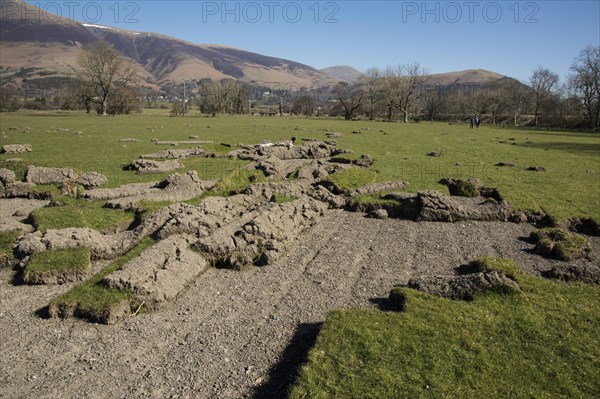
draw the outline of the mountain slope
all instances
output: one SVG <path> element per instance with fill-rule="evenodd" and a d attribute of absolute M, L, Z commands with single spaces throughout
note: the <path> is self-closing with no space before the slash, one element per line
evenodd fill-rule
<path fill-rule="evenodd" d="M 494 72 L 481 69 L 471 69 L 473 70 L 468 70 L 445 73 L 435 74 L 430 75 L 428 82 L 429 84 L 446 86 L 459 84 L 466 85 L 481 85 L 494 82 L 504 78 L 506 76 Z"/>
<path fill-rule="evenodd" d="M 59 74 L 68 74 L 77 68 L 76 56 L 85 44 L 101 39 L 111 44 L 145 71 L 145 80 L 155 81 L 160 84 L 177 83 L 189 80 L 233 78 L 257 84 L 311 86 L 328 79 L 327 75 L 309 66 L 292 61 L 263 55 L 220 45 L 199 45 L 159 34 L 137 32 L 91 24 L 84 24 L 47 13 L 34 6 L 19 0 L 0 0 L 2 8 L 11 17 L 4 19 L 0 30 L 0 49 L 3 66 L 15 68 L 39 68 L 46 71 L 54 71 Z M 22 18 L 23 15 L 31 15 L 35 18 Z"/>
<path fill-rule="evenodd" d="M 2 19 L 0 26 L 0 63 L 3 68 L 9 68 L 13 71 L 25 68 L 28 79 L 53 76 L 73 76 L 78 67 L 77 58 L 85 45 L 97 40 L 104 40 L 123 53 L 134 66 L 147 86 L 155 87 L 208 78 L 215 80 L 234 78 L 245 82 L 279 88 L 293 88 L 321 86 L 341 81 L 354 82 L 363 74 L 349 66 L 336 66 L 319 70 L 297 62 L 263 55 L 222 45 L 193 43 L 156 33 L 145 33 L 91 24 L 85 24 L 48 13 L 28 3 L 18 0 L 0 0 Z M 430 75 L 429 84 L 446 86 L 465 85 L 476 87 L 507 78 L 497 73 L 480 69 Z"/>
<path fill-rule="evenodd" d="M 352 83 L 356 81 L 363 75 L 361 72 L 350 66 L 341 65 L 339 66 L 334 66 L 322 69 L 320 71 L 328 75 L 336 82 L 344 81 L 347 82 Z"/>

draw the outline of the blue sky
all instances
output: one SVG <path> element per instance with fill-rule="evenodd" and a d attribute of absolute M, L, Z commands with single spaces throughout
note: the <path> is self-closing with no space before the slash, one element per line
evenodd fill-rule
<path fill-rule="evenodd" d="M 136 1 L 39 1 L 32 1 L 52 11 L 60 9 L 60 13 L 83 22 L 103 24 L 134 30 L 156 32 L 198 43 L 215 43 L 228 45 L 259 53 L 293 60 L 318 68 L 343 64 L 362 70 L 373 66 L 382 67 L 416 61 L 434 73 L 477 68 L 487 69 L 526 81 L 536 65 L 542 65 L 559 74 L 562 80 L 569 72 L 569 66 L 583 47 L 600 44 L 600 1 L 462 1 L 285 1 L 273 0 L 245 1 L 150 0 Z"/>

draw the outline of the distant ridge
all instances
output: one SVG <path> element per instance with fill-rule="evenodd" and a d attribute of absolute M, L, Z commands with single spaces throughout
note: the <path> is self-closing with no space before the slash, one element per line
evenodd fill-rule
<path fill-rule="evenodd" d="M 156 33 L 137 32 L 94 24 L 85 24 L 62 17 L 51 15 L 30 4 L 17 0 L 1 0 L 0 4 L 6 11 L 0 29 L 0 49 L 3 67 L 22 68 L 36 68 L 61 74 L 71 74 L 77 66 L 77 55 L 85 44 L 98 40 L 107 41 L 138 65 L 147 80 L 161 85 L 205 78 L 219 79 L 232 78 L 256 84 L 312 86 L 330 79 L 327 75 L 314 68 L 297 62 L 215 44 L 194 44 L 186 41 Z M 40 16 L 28 20 L 21 15 Z M 20 12 L 22 6 L 27 13 Z"/>
<path fill-rule="evenodd" d="M 322 69 L 321 68 L 321 72 L 323 72 L 330 76 L 333 80 L 338 81 L 343 81 L 352 83 L 357 81 L 363 74 L 351 66 L 341 65 L 339 66 L 334 66 Z"/>
<path fill-rule="evenodd" d="M 430 75 L 429 84 L 440 85 L 470 84 L 480 85 L 493 82 L 505 78 L 505 76 L 494 72 L 482 69 L 471 69 L 467 70 L 435 74 Z"/>
<path fill-rule="evenodd" d="M 220 44 L 197 44 L 158 33 L 139 32 L 95 24 L 79 22 L 50 14 L 28 3 L 18 0 L 0 0 L 3 16 L 0 28 L 0 62 L 3 68 L 26 69 L 28 79 L 73 76 L 78 66 L 77 59 L 84 45 L 99 40 L 104 40 L 121 52 L 135 65 L 146 85 L 154 88 L 207 78 L 215 80 L 231 78 L 254 84 L 286 88 L 315 87 L 344 81 L 355 83 L 363 74 L 351 66 L 343 65 L 333 66 L 319 70 L 298 62 L 264 55 Z M 471 69 L 463 71 L 433 74 L 429 80 L 430 84 L 447 86 L 456 85 L 469 85 L 478 86 L 508 78 L 498 73 L 481 69 Z M 15 78 L 16 83 L 22 82 L 22 78 Z M 22 18 L 33 14 L 36 18 Z"/>

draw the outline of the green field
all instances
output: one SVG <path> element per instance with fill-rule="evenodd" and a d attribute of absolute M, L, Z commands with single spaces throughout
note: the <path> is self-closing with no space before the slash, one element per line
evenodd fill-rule
<path fill-rule="evenodd" d="M 192 136 L 200 140 L 213 140 L 214 144 L 205 147 L 220 152 L 228 150 L 218 144 L 252 144 L 265 140 L 280 140 L 292 137 L 326 139 L 326 132 L 343 132 L 343 137 L 336 139 L 338 147 L 352 149 L 357 155 L 368 154 L 376 160 L 373 179 L 380 181 L 400 179 L 410 182 L 409 192 L 432 188 L 444 192 L 446 188 L 437 182 L 444 177 L 478 177 L 487 186 L 497 188 L 516 208 L 546 211 L 558 219 L 574 217 L 590 217 L 600 220 L 600 136 L 596 133 L 504 128 L 485 126 L 473 130 L 462 124 L 432 123 L 409 124 L 343 120 L 244 116 L 208 118 L 194 115 L 183 118 L 169 118 L 166 111 L 119 117 L 100 117 L 73 112 L 35 113 L 4 113 L 1 117 L 1 144 L 25 143 L 33 145 L 33 152 L 17 155 L 24 161 L 21 165 L 4 162 L 13 155 L 0 154 L 0 166 L 21 170 L 30 162 L 39 166 L 71 167 L 80 172 L 95 171 L 105 174 L 109 179 L 109 187 L 126 183 L 158 180 L 166 175 L 138 175 L 120 167 L 134 160 L 141 154 L 154 152 L 171 147 L 155 145 L 151 140 L 190 140 Z M 185 170 L 197 170 L 202 178 L 221 178 L 237 168 L 243 163 L 224 159 L 190 159 L 184 161 Z M 531 166 L 544 166 L 547 172 L 532 172 L 525 169 Z M 516 167 L 495 167 L 498 162 L 513 162 Z M 427 156 L 432 151 L 440 152 L 441 156 L 436 158 Z M 135 138 L 140 142 L 119 142 L 125 138 Z M 82 135 L 73 135 L 74 131 L 81 131 Z"/>
<path fill-rule="evenodd" d="M 1 113 L 1 144 L 33 144 L 33 153 L 0 156 L 0 167 L 12 168 L 22 178 L 27 165 L 69 167 L 79 172 L 96 171 L 107 175 L 111 188 L 127 183 L 157 181 L 167 175 L 139 175 L 121 168 L 143 154 L 170 148 L 189 148 L 193 145 L 174 147 L 154 144 L 152 140 L 213 140 L 205 148 L 222 154 L 230 149 L 219 144 L 254 144 L 264 140 L 281 140 L 293 137 L 328 140 L 327 133 L 340 132 L 344 135 L 335 139 L 339 148 L 354 150 L 353 158 L 366 153 L 376 161 L 370 169 L 354 169 L 329 177 L 340 186 L 354 188 L 373 181 L 402 180 L 410 182 L 409 191 L 432 189 L 447 193 L 447 188 L 437 182 L 442 178 L 479 178 L 486 187 L 495 187 L 516 209 L 544 211 L 559 220 L 586 216 L 600 222 L 600 133 L 523 129 L 483 126 L 477 130 L 462 124 L 432 123 L 393 123 L 323 119 L 236 116 L 211 118 L 191 114 L 184 118 L 169 118 L 166 110 L 119 117 L 99 117 L 76 112 L 30 113 Z M 474 302 L 450 301 L 403 288 L 400 292 L 406 296 L 406 309 L 401 312 L 383 312 L 375 310 L 339 310 L 329 316 L 291 394 L 292 398 L 381 398 L 596 397 L 600 391 L 600 347 L 597 342 L 600 310 L 599 287 L 555 282 L 515 272 L 522 291 L 514 293 L 489 292 L 478 296 Z M 168 203 L 144 203 L 137 214 L 103 208 L 103 202 L 58 197 L 56 206 L 35 211 L 28 220 L 40 230 L 73 226 L 108 230 L 131 223 L 135 217 L 142 217 Z M 100 282 L 107 272 L 115 270 L 153 242 L 149 238 L 141 246 L 86 282 L 53 301 L 54 305 L 78 305 L 82 313 L 92 315 L 130 297 L 128 292 L 107 290 Z M 236 173 L 244 162 L 223 158 L 198 158 L 183 160 L 185 167 L 179 171 L 196 170 L 203 179 L 223 179 L 210 195 L 228 195 L 246 186 L 250 172 Z M 14 234 L 0 236 L 0 251 L 8 253 Z M 525 169 L 542 165 L 547 171 L 535 172 Z M 512 167 L 495 166 L 500 162 L 515 163 Z M 426 155 L 432 151 L 442 154 L 438 158 Z M 57 192 L 57 187 L 43 187 L 39 189 Z M 138 142 L 120 142 L 131 137 Z M 22 161 L 7 161 L 18 156 Z M 282 196 L 279 203 L 291 200 Z"/>
<path fill-rule="evenodd" d="M 383 312 L 375 310 L 338 310 L 329 315 L 291 393 L 291 398 L 437 398 L 597 398 L 600 391 L 600 346 L 597 340 L 597 329 L 600 324 L 600 288 L 584 284 L 566 284 L 520 273 L 516 275 L 522 291 L 509 293 L 488 292 L 478 296 L 471 302 L 449 300 L 403 288 L 397 290 L 405 297 L 405 309 L 401 312 Z"/>

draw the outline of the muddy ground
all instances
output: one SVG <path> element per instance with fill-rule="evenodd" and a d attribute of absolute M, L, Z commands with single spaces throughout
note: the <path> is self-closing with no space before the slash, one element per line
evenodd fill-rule
<path fill-rule="evenodd" d="M 189 289 L 154 313 L 136 315 L 112 326 L 98 325 L 75 319 L 44 319 L 35 314 L 54 297 L 68 290 L 73 284 L 58 286 L 15 286 L 12 281 L 15 271 L 0 268 L 0 398 L 241 398 L 284 398 L 298 363 L 302 362 L 328 312 L 336 308 L 385 306 L 387 296 L 393 285 L 406 282 L 413 277 L 454 273 L 454 268 L 479 256 L 489 255 L 513 258 L 527 271 L 536 274 L 562 263 L 530 253 L 531 245 L 518 238 L 528 236 L 533 229 L 531 225 L 496 222 L 420 223 L 395 219 L 369 219 L 358 213 L 330 211 L 311 230 L 300 236 L 286 256 L 269 266 L 240 271 L 209 268 Z M 596 236 L 593 240 L 594 250 L 589 259 L 581 259 L 574 263 L 598 264 L 600 241 Z"/>

